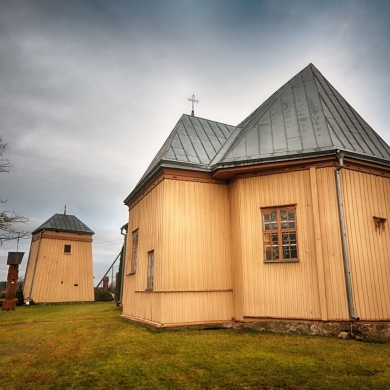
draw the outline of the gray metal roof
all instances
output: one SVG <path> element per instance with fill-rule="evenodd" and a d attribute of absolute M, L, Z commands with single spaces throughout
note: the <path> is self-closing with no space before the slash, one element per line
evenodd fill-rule
<path fill-rule="evenodd" d="M 188 163 L 198 165 L 208 165 L 228 139 L 236 127 L 204 119 L 183 114 L 160 150 L 157 154 L 141 179 L 140 182 L 150 174 L 160 161 L 168 161 L 182 163 Z"/>
<path fill-rule="evenodd" d="M 35 230 L 34 230 L 32 234 L 38 233 L 43 230 L 53 230 L 58 231 L 79 233 L 92 235 L 94 232 L 76 217 L 72 215 L 60 214 L 55 214 L 49 219 Z"/>
<path fill-rule="evenodd" d="M 263 162 L 295 159 L 335 153 L 336 150 L 344 150 L 351 156 L 390 165 L 390 148 L 386 143 L 360 116 L 312 64 L 310 64 L 285 84 L 245 119 L 235 127 L 200 118 L 183 115 L 135 188 L 125 201 L 127 202 L 160 166 L 165 166 L 211 172 L 219 168 L 254 164 Z"/>
<path fill-rule="evenodd" d="M 373 157 L 377 159 L 390 160 L 390 148 L 331 85 L 311 63 L 287 83 L 243 121 L 238 126 L 241 130 L 227 150 L 219 160 L 213 160 L 213 164 L 266 159 L 275 157 L 301 155 L 340 149 L 366 157 Z"/>

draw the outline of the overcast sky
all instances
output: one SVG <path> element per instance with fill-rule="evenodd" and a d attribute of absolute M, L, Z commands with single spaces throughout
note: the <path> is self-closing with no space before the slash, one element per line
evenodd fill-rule
<path fill-rule="evenodd" d="M 8 154 L 13 165 L 10 173 L 0 173 L 0 197 L 9 201 L 0 207 L 28 217 L 30 222 L 23 228 L 32 231 L 56 213 L 62 213 L 66 203 L 68 213 L 76 216 L 95 232 L 93 248 L 95 285 L 119 253 L 123 241 L 119 228 L 128 221 L 128 211 L 123 201 L 134 187 L 182 114 L 192 112 L 188 99 L 194 93 L 199 101 L 195 108 L 195 115 L 235 126 L 287 81 L 311 62 L 386 142 L 390 144 L 390 1 L 360 1 L 227 0 L 83 1 L 0 0 L 0 134 L 9 147 Z M 0 246 L 0 281 L 7 277 L 7 251 L 16 251 L 16 242 Z M 19 275 L 24 276 L 31 240 L 21 240 L 19 250 L 26 252 Z"/>

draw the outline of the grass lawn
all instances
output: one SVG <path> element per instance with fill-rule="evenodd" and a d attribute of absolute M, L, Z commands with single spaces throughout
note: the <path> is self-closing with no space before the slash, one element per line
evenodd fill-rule
<path fill-rule="evenodd" d="M 177 389 L 390 389 L 390 343 L 367 343 L 309 336 L 215 330 L 155 333 L 119 318 L 120 312 L 113 303 L 94 303 L 83 305 L 17 307 L 16 312 L 0 312 L 0 389 Z"/>

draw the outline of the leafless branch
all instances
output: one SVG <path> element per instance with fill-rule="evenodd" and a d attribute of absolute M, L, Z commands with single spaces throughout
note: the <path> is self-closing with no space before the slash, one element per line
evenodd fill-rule
<path fill-rule="evenodd" d="M 25 231 L 19 230 L 14 227 L 14 223 L 21 223 L 26 224 L 28 218 L 19 215 L 12 212 L 4 211 L 0 211 L 0 246 L 3 242 L 17 239 L 26 238 L 31 234 Z"/>
<path fill-rule="evenodd" d="M 10 163 L 9 158 L 4 156 L 5 152 L 8 150 L 8 146 L 7 144 L 2 142 L 2 138 L 0 135 L 0 172 L 8 172 L 12 165 Z"/>
<path fill-rule="evenodd" d="M 31 234 L 25 231 L 19 230 L 14 227 L 14 224 L 21 223 L 25 224 L 28 220 L 28 218 L 19 215 L 14 212 L 4 211 L 0 211 L 0 246 L 3 242 L 17 239 L 26 238 Z M 2 137 L 0 135 L 0 172 L 9 172 L 11 165 L 8 157 L 4 157 L 5 152 L 8 150 L 8 145 L 2 141 Z M 0 203 L 6 203 L 6 201 L 3 201 L 0 197 Z"/>

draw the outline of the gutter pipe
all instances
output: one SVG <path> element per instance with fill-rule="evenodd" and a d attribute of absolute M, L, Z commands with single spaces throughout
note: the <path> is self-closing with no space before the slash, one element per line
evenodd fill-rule
<path fill-rule="evenodd" d="M 121 233 L 124 237 L 124 242 L 122 254 L 122 266 L 121 285 L 119 301 L 122 302 L 123 290 L 124 281 L 125 269 L 126 250 L 127 238 L 127 227 L 125 228 L 126 225 L 123 225 L 121 229 Z M 125 230 L 125 233 L 123 233 L 123 230 Z"/>
<path fill-rule="evenodd" d="M 345 278 L 349 313 L 349 317 L 357 321 L 360 319 L 355 312 L 353 295 L 350 266 L 349 259 L 349 254 L 347 242 L 344 207 L 342 192 L 342 188 L 340 171 L 344 166 L 344 160 L 343 160 L 345 153 L 338 150 L 336 155 L 339 162 L 339 166 L 335 169 L 336 187 L 339 215 L 340 228 L 342 247 L 343 258 Z"/>

